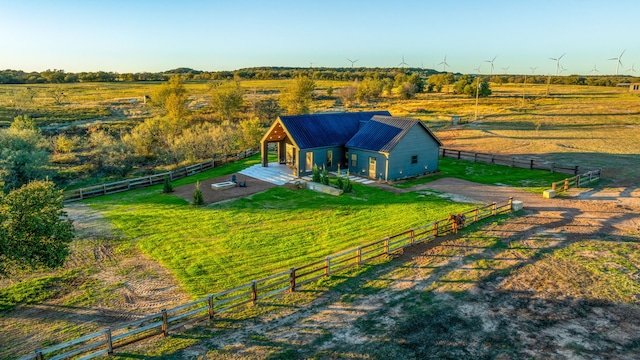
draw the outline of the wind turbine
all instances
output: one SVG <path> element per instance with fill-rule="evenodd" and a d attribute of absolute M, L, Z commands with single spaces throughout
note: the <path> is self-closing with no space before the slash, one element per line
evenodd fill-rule
<path fill-rule="evenodd" d="M 561 73 L 568 70 L 568 69 L 561 65 L 560 67 L 561 67 L 560 73 Z"/>
<path fill-rule="evenodd" d="M 355 67 L 354 66 L 354 62 L 355 64 L 358 60 L 359 62 L 359 59 L 353 60 L 352 60 L 348 58 L 347 59 L 350 63 L 351 61 L 351 68 Z"/>
<path fill-rule="evenodd" d="M 446 57 L 447 57 L 445 54 L 444 59 L 441 63 L 437 64 L 439 65 L 443 65 L 443 72 L 446 72 L 446 67 L 450 65 L 446 62 Z"/>
<path fill-rule="evenodd" d="M 591 69 L 590 73 L 598 73 L 599 71 L 597 69 L 595 63 L 594 66 L 592 70 Z"/>
<path fill-rule="evenodd" d="M 501 68 L 505 71 L 504 72 L 506 76 L 508 69 L 511 67 L 508 66 L 507 67 L 503 67 Z"/>
<path fill-rule="evenodd" d="M 619 73 L 619 67 L 622 66 L 621 59 L 621 58 L 626 51 L 626 49 L 624 49 L 622 53 L 616 58 L 611 58 L 607 60 L 617 60 L 616 71 L 616 75 L 620 74 Z"/>
<path fill-rule="evenodd" d="M 530 68 L 532 71 L 532 75 L 535 75 L 535 69 L 536 71 L 537 67 L 530 67 Z"/>
<path fill-rule="evenodd" d="M 561 59 L 566 53 L 563 53 L 563 55 L 557 58 L 548 58 L 555 61 L 556 61 L 556 72 L 555 76 L 559 75 L 558 74 L 559 68 L 559 63 Z"/>
<path fill-rule="evenodd" d="M 490 64 L 490 72 L 489 81 L 491 81 L 492 73 L 492 72 L 494 68 L 494 64 L 493 66 L 494 61 L 497 57 L 497 55 L 491 60 L 486 60 L 485 62 L 491 63 Z"/>
<path fill-rule="evenodd" d="M 402 62 L 397 65 L 400 66 L 404 69 L 404 66 L 409 66 L 407 65 L 409 64 L 405 63 L 404 58 L 404 56 L 402 56 Z"/>
<path fill-rule="evenodd" d="M 635 63 L 634 65 L 633 63 L 631 68 L 626 71 L 628 71 L 630 76 L 632 76 L 632 73 L 635 72 L 636 72 L 634 67 Z"/>

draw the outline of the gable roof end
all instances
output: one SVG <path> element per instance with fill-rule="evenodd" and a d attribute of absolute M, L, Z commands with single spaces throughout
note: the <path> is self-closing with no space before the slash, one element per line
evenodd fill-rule
<path fill-rule="evenodd" d="M 415 126 L 420 126 L 429 134 L 440 147 L 442 144 L 439 140 L 428 128 L 422 121 L 414 119 L 388 116 L 374 116 L 371 120 L 364 125 L 347 143 L 345 147 L 382 152 L 391 152 L 406 134 L 410 130 Z"/>

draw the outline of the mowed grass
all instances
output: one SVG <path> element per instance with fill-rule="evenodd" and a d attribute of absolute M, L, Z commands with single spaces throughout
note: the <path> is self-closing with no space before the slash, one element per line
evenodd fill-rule
<path fill-rule="evenodd" d="M 400 188 L 408 188 L 415 185 L 425 183 L 447 177 L 457 178 L 490 185 L 506 185 L 516 187 L 525 188 L 532 191 L 540 191 L 550 188 L 552 182 L 559 181 L 571 176 L 566 174 L 554 173 L 542 170 L 533 170 L 521 168 L 513 168 L 508 166 L 487 164 L 478 162 L 448 158 L 439 158 L 439 167 L 440 173 L 427 177 L 403 181 L 394 185 Z"/>
<path fill-rule="evenodd" d="M 355 193 L 336 197 L 305 190 L 278 187 L 253 196 L 209 207 L 192 207 L 184 200 L 171 195 L 162 194 L 159 190 L 148 190 L 91 200 L 90 205 L 103 213 L 125 237 L 135 242 L 146 253 L 169 269 L 192 296 L 196 297 L 241 285 L 250 281 L 317 260 L 336 252 L 372 241 L 443 218 L 449 214 L 472 208 L 472 205 L 452 203 L 441 198 L 412 193 L 398 195 L 375 188 L 354 184 Z"/>

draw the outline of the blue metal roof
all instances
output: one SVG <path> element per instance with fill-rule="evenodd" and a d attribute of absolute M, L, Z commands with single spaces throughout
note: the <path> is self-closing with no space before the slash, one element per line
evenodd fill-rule
<path fill-rule="evenodd" d="M 372 118 L 377 115 L 382 116 L 392 116 L 388 111 L 373 111 L 371 112 L 327 113 L 323 114 L 312 114 L 289 116 L 281 116 L 280 120 L 295 142 L 300 149 L 305 149 L 332 146 L 342 146 L 350 140 L 358 131 L 361 123 L 369 123 Z"/>
<path fill-rule="evenodd" d="M 354 148 L 366 150 L 385 152 L 390 152 L 406 134 L 410 129 L 417 125 L 421 126 L 439 145 L 443 145 L 428 128 L 420 120 L 405 118 L 386 116 L 375 116 L 370 120 L 344 145 L 348 148 Z"/>

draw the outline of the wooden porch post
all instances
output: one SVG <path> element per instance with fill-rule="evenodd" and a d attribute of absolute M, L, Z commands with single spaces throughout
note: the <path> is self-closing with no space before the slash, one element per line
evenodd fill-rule
<path fill-rule="evenodd" d="M 263 140 L 261 148 L 262 164 L 263 167 L 268 167 L 268 142 Z"/>

